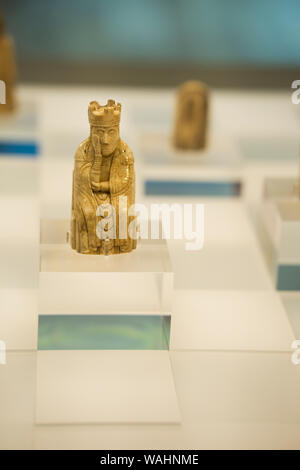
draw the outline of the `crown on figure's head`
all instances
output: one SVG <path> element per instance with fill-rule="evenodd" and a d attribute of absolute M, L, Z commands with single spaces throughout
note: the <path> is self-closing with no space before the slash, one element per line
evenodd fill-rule
<path fill-rule="evenodd" d="M 114 100 L 109 99 L 106 105 L 101 105 L 96 101 L 90 102 L 88 110 L 89 121 L 91 126 L 112 126 L 119 125 L 120 121 L 121 113 L 121 104 L 119 103 L 116 104 Z"/>

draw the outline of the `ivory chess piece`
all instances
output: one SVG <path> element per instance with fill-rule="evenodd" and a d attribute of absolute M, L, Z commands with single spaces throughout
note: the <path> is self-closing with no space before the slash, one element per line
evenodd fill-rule
<path fill-rule="evenodd" d="M 91 102 L 88 109 L 88 114 L 90 126 L 90 136 L 80 144 L 75 155 L 75 164 L 73 174 L 72 212 L 71 231 L 71 246 L 80 253 L 87 254 L 113 254 L 129 252 L 136 247 L 136 239 L 129 236 L 129 225 L 135 222 L 135 217 L 129 209 L 135 202 L 135 182 L 134 159 L 132 152 L 126 143 L 119 136 L 119 126 L 121 114 L 121 104 L 109 99 L 107 104 L 102 106 L 96 101 Z"/>
<path fill-rule="evenodd" d="M 5 29 L 4 20 L 0 11 L 0 76 L 1 84 L 3 88 L 3 94 L 5 98 L 3 101 L 1 99 L 0 109 L 0 113 L 10 112 L 14 110 L 15 106 L 15 93 L 16 71 L 15 56 L 13 42 L 11 38 L 6 34 Z"/>
<path fill-rule="evenodd" d="M 178 90 L 175 119 L 175 126 L 173 140 L 175 147 L 182 149 L 192 149 L 190 150 L 204 149 L 207 141 L 208 115 L 209 109 L 209 92 L 207 86 L 198 81 L 188 81 L 181 85 Z"/>

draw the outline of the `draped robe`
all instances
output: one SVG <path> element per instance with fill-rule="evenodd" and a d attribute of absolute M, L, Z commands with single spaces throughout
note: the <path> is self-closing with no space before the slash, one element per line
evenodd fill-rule
<path fill-rule="evenodd" d="M 101 156 L 102 160 L 107 158 L 111 158 L 111 163 L 109 171 L 109 192 L 93 191 L 91 179 L 100 172 L 99 179 L 101 182 L 101 161 L 96 161 L 97 158 L 90 137 L 80 144 L 75 155 L 75 164 L 73 174 L 72 212 L 71 231 L 71 247 L 81 253 L 102 254 L 110 254 L 128 252 L 136 247 L 136 240 L 132 239 L 128 236 L 128 229 L 126 238 L 119 238 L 119 208 L 120 196 L 127 197 L 127 208 L 126 212 L 127 222 L 127 227 L 134 219 L 134 215 L 129 216 L 128 211 L 130 207 L 135 201 L 135 183 L 134 160 L 133 154 L 127 144 L 120 139 L 116 148 L 111 157 Z M 98 229 L 101 216 L 96 214 L 99 205 L 109 203 L 115 208 L 115 217 L 110 219 L 113 226 L 114 237 L 107 240 L 100 238 Z"/>

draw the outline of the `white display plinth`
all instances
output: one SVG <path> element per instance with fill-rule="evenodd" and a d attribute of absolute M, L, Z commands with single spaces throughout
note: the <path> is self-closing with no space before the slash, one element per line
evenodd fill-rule
<path fill-rule="evenodd" d="M 15 111 L 11 113 L 7 113 L 0 116 L 0 153 L 11 154 L 22 154 L 34 156 L 38 154 L 38 123 L 37 108 L 35 104 L 36 103 L 23 101 L 18 103 Z"/>
<path fill-rule="evenodd" d="M 80 254 L 73 250 L 66 242 L 66 236 L 70 223 L 66 220 L 41 220 L 41 249 L 39 289 L 39 315 L 88 315 L 127 314 L 150 315 L 170 315 L 172 310 L 171 306 L 173 285 L 173 274 L 168 249 L 165 240 L 139 241 L 137 249 L 127 254 L 105 256 Z"/>
<path fill-rule="evenodd" d="M 231 140 L 221 137 L 208 143 L 204 150 L 180 150 L 173 147 L 170 136 L 152 130 L 141 134 L 140 138 L 141 154 L 143 161 L 144 171 L 142 175 L 144 182 L 144 190 L 147 195 L 173 194 L 209 196 L 237 196 L 241 194 L 243 180 L 241 159 Z M 161 189 L 159 182 L 165 183 Z"/>
<path fill-rule="evenodd" d="M 277 286 L 279 290 L 300 290 L 300 200 L 297 195 L 296 188 L 298 181 L 295 179 L 279 179 L 267 179 L 265 183 L 265 188 L 264 192 L 265 198 L 263 204 L 261 216 L 262 224 L 262 231 L 267 259 Z"/>
<path fill-rule="evenodd" d="M 239 351 L 289 352 L 293 341 L 295 337 L 283 305 L 277 292 L 273 291 L 246 291 L 220 290 L 216 292 L 207 290 L 175 290 L 174 307 L 172 322 L 172 333 L 170 350 Z"/>

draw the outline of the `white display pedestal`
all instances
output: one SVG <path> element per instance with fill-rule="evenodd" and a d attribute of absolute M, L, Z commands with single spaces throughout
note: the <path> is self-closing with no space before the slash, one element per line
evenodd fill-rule
<path fill-rule="evenodd" d="M 69 229 L 69 222 L 65 220 L 43 220 L 41 224 L 41 250 L 40 273 L 40 301 L 39 314 L 137 314 L 170 315 L 173 283 L 173 275 L 166 240 L 139 240 L 137 249 L 129 253 L 116 256 L 82 255 L 71 249 L 70 245 L 66 243 L 66 234 Z"/>
<path fill-rule="evenodd" d="M 172 310 L 173 274 L 166 241 L 139 241 L 137 250 L 130 253 L 106 257 L 97 255 L 83 255 L 76 252 L 66 243 L 66 235 L 69 228 L 69 220 L 41 220 L 41 246 L 39 298 L 39 350 L 37 354 L 37 399 L 36 420 L 37 424 L 104 423 L 179 423 L 180 415 L 168 351 L 162 351 L 169 348 L 170 317 Z"/>
<path fill-rule="evenodd" d="M 261 213 L 262 227 L 261 234 L 264 241 L 264 247 L 269 266 L 274 280 L 278 290 L 300 290 L 300 202 L 295 189 L 298 182 L 296 179 L 267 179 L 265 183 L 265 189 L 264 193 L 265 197 Z"/>
<path fill-rule="evenodd" d="M 31 156 L 34 157 L 39 153 L 38 142 L 38 122 L 37 109 L 35 103 L 23 101 L 18 104 L 17 109 L 12 113 L 0 115 L 0 154 Z"/>
<path fill-rule="evenodd" d="M 186 151 L 174 149 L 169 135 L 153 131 L 143 131 L 140 136 L 141 155 L 143 160 L 143 176 L 144 193 L 149 196 L 162 195 L 202 196 L 223 197 L 235 197 L 241 194 L 243 185 L 242 162 L 231 140 L 221 137 L 208 143 L 207 148 L 201 151 Z"/>
<path fill-rule="evenodd" d="M 160 346 L 160 336 L 165 334 L 167 345 L 169 341 L 170 321 L 172 309 L 173 274 L 166 240 L 149 240 L 139 241 L 137 249 L 127 254 L 104 256 L 78 254 L 65 242 L 70 223 L 66 220 L 41 220 L 41 235 L 39 289 L 39 349 L 131 349 L 130 344 L 123 339 L 128 329 L 134 329 L 136 340 L 134 349 L 165 349 L 169 346 Z M 114 338 L 109 345 L 109 338 L 117 329 L 125 332 L 119 345 Z M 59 328 L 66 339 L 55 339 L 47 337 L 49 328 L 55 333 Z M 159 334 L 159 341 L 151 340 L 151 335 Z M 80 331 L 85 328 L 85 342 L 80 336 Z M 70 327 L 72 329 L 75 343 L 71 339 Z M 97 329 L 98 333 L 94 338 L 93 329 Z M 137 338 L 137 330 L 144 340 Z"/>
<path fill-rule="evenodd" d="M 172 322 L 172 333 L 170 350 L 237 351 L 289 352 L 295 336 L 292 329 L 286 312 L 278 293 L 274 291 L 258 290 L 254 291 L 222 290 L 215 291 L 207 290 L 175 290 L 174 307 Z"/>

